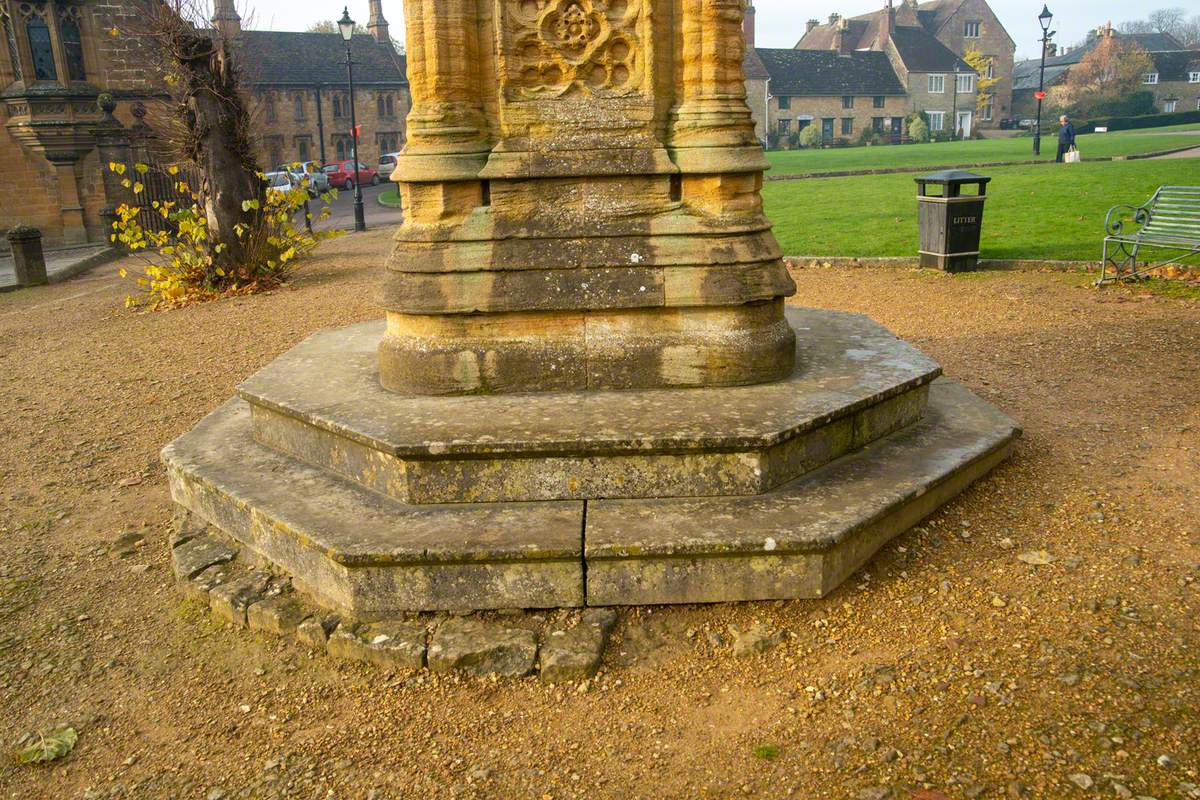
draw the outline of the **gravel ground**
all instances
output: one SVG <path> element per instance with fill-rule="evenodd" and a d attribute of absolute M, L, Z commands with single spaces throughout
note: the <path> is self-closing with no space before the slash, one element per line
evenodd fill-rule
<path fill-rule="evenodd" d="M 1091 290 L 1079 274 L 1003 272 L 960 277 L 901 270 L 806 269 L 796 272 L 801 303 L 868 313 L 940 360 L 948 372 L 1021 419 L 1027 431 L 1012 461 L 919 528 L 894 542 L 842 589 L 823 601 L 627 610 L 600 678 L 581 687 L 384 672 L 311 654 L 294 644 L 222 627 L 174 589 L 167 560 L 168 496 L 157 450 L 230 395 L 237 382 L 316 329 L 378 317 L 370 297 L 389 232 L 382 230 L 329 242 L 287 289 L 165 313 L 127 312 L 114 264 L 66 284 L 0 296 L 0 738 L 7 751 L 24 734 L 70 720 L 80 732 L 73 754 L 48 766 L 21 766 L 0 754 L 0 797 L 24 798 L 693 798 L 1192 797 L 1200 756 L 1200 494 L 1197 477 L 1200 311 L 1195 300 L 1140 296 L 1128 289 Z M 728 634 L 756 623 L 786 632 L 783 643 L 763 654 L 734 657 Z M 146 545 L 121 558 L 109 545 L 129 530 L 145 534 Z"/>

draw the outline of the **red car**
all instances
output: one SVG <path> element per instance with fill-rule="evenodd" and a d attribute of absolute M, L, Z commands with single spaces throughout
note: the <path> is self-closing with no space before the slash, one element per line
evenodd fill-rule
<path fill-rule="evenodd" d="M 330 185 L 346 190 L 352 189 L 355 184 L 355 177 L 354 160 L 345 160 L 335 161 L 323 167 L 323 172 L 328 176 Z M 358 178 L 361 183 L 373 185 L 380 183 L 378 171 L 359 162 L 358 169 Z"/>

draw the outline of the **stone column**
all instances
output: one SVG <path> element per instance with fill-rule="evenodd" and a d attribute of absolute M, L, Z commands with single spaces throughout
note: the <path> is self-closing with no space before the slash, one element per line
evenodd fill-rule
<path fill-rule="evenodd" d="M 15 264 L 16 282 L 18 286 L 34 286 L 48 283 L 46 268 L 42 246 L 41 232 L 36 228 L 26 225 L 18 225 L 9 230 L 7 237 L 12 250 Z"/>
<path fill-rule="evenodd" d="M 481 87 L 477 0 L 408 0 L 405 4 L 406 46 L 412 107 L 407 120 L 407 141 L 394 175 L 399 182 L 474 181 L 485 163 L 489 149 L 489 137 L 480 94 Z"/>
<path fill-rule="evenodd" d="M 754 134 L 753 122 L 746 98 L 742 64 L 745 49 L 743 29 L 743 0 L 680 0 L 677 9 L 679 14 L 676 58 L 681 65 L 676 106 L 673 110 L 668 145 L 675 162 L 684 173 L 754 172 L 766 169 L 768 165 Z"/>
<path fill-rule="evenodd" d="M 105 204 L 101 210 L 100 215 L 106 241 L 113 242 L 113 223 L 116 219 L 116 208 L 133 200 L 133 194 L 121 184 L 122 177 L 108 168 L 108 163 L 121 163 L 131 167 L 133 162 L 131 146 L 127 132 L 121 124 L 112 114 L 117 104 L 110 94 L 103 94 L 97 102 L 105 117 L 95 130 L 103 186 L 105 194 Z"/>
<path fill-rule="evenodd" d="M 61 217 L 63 228 L 62 241 L 66 244 L 79 244 L 87 242 L 87 233 L 84 223 L 83 210 L 79 194 L 77 168 L 79 155 L 75 153 L 55 153 L 47 152 L 46 157 L 54 167 L 59 191 L 59 200 Z"/>

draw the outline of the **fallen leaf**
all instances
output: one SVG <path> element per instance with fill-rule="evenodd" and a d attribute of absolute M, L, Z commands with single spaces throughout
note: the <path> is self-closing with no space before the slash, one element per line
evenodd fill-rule
<path fill-rule="evenodd" d="M 37 763 L 53 761 L 63 757 L 70 753 L 75 745 L 78 736 L 74 728 L 66 727 L 48 734 L 37 734 L 36 741 L 19 750 L 16 757 L 20 763 Z"/>

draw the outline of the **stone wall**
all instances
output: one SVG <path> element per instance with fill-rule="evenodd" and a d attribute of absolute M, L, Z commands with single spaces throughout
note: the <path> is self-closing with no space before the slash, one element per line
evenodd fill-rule
<path fill-rule="evenodd" d="M 329 162 L 339 158 L 351 158 L 351 130 L 347 92 L 344 88 L 322 87 L 285 88 L 265 86 L 254 88 L 251 93 L 254 112 L 263 132 L 260 142 L 262 163 L 269 170 L 282 163 L 313 160 Z M 408 87 L 401 85 L 359 87 L 355 85 L 356 118 L 361 130 L 359 159 L 369 166 L 376 166 L 381 154 L 399 150 L 405 142 L 405 121 L 410 105 Z"/>
<path fill-rule="evenodd" d="M 1155 97 L 1155 107 L 1158 113 L 1166 113 L 1166 102 L 1170 100 L 1176 101 L 1175 112 L 1187 112 L 1200 110 L 1200 83 L 1190 83 L 1186 80 L 1161 82 L 1153 87 L 1148 86 L 1143 88 L 1151 89 Z"/>
<path fill-rule="evenodd" d="M 908 102 L 905 96 L 885 96 L 883 108 L 875 108 L 873 96 L 857 96 L 853 98 L 854 108 L 844 109 L 842 96 L 794 96 L 789 98 L 789 108 L 781 110 L 779 97 L 771 97 L 769 103 L 772 131 L 780 132 L 782 122 L 791 131 L 800 130 L 800 121 L 811 116 L 813 124 L 821 125 L 823 119 L 830 118 L 834 120 L 834 138 L 845 138 L 856 142 L 863 130 L 872 127 L 874 118 L 885 118 L 884 127 L 886 131 L 889 119 L 895 117 L 904 117 L 908 112 Z M 842 119 L 853 119 L 853 130 L 848 135 L 842 131 Z"/>
<path fill-rule="evenodd" d="M 957 11 L 936 34 L 938 39 L 950 49 L 961 56 L 969 49 L 974 49 L 993 59 L 995 77 L 1000 80 L 991 91 L 996 98 L 991 121 L 984 121 L 976 114 L 976 124 L 986 127 L 997 127 L 1000 119 L 1011 115 L 1013 103 L 1013 74 L 1015 50 L 1010 37 L 986 0 L 965 0 Z M 980 22 L 980 37 L 965 37 L 966 23 Z"/>

